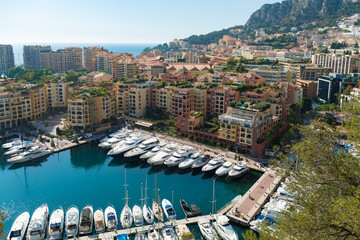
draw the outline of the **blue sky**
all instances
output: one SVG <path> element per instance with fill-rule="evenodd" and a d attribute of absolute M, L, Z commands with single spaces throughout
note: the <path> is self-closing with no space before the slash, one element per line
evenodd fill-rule
<path fill-rule="evenodd" d="M 264 4 L 278 2 L 278 0 L 169 0 L 38 0 L 0 0 L 1 13 L 0 28 L 0 43 L 64 43 L 68 42 L 75 43 L 158 43 L 167 42 L 175 38 L 184 38 L 193 34 L 200 34 L 237 25 L 244 24 L 252 13 Z"/>

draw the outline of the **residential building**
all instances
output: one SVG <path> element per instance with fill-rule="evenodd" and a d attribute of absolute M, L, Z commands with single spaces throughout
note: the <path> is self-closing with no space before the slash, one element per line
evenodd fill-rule
<path fill-rule="evenodd" d="M 171 92 L 169 88 L 153 88 L 152 91 L 152 102 L 151 106 L 154 107 L 160 108 L 164 111 L 171 111 Z"/>
<path fill-rule="evenodd" d="M 114 79 L 118 79 L 125 78 L 132 76 L 136 76 L 140 73 L 139 64 L 135 57 L 133 56 L 134 57 L 116 58 L 114 61 L 110 62 L 110 72 L 112 75 Z"/>
<path fill-rule="evenodd" d="M 342 94 L 340 99 L 340 103 L 343 104 L 344 102 L 348 102 L 352 100 L 356 100 L 360 102 L 360 88 L 352 88 L 349 93 L 350 94 Z"/>
<path fill-rule="evenodd" d="M 331 68 L 333 73 L 344 74 L 355 73 L 359 73 L 360 71 L 360 60 L 358 55 L 348 55 L 328 54 L 314 54 L 312 57 L 312 63 L 320 66 L 327 67 Z"/>
<path fill-rule="evenodd" d="M 112 75 L 108 74 L 109 73 L 101 72 L 94 71 L 80 77 L 79 76 L 79 80 L 85 81 L 86 83 L 91 84 L 99 84 L 102 82 L 104 82 L 112 80 Z"/>
<path fill-rule="evenodd" d="M 297 73 L 296 71 L 285 71 L 278 69 L 268 69 L 258 68 L 256 69 L 251 69 L 250 72 L 253 72 L 265 78 L 265 81 L 271 83 L 275 83 L 281 81 L 295 82 Z"/>
<path fill-rule="evenodd" d="M 48 102 L 47 95 L 46 86 L 36 86 L 28 89 L 29 91 L 30 98 L 31 102 L 31 105 L 32 119 L 37 119 L 44 116 L 48 109 Z"/>
<path fill-rule="evenodd" d="M 51 51 L 43 52 L 45 51 L 40 52 L 40 67 L 43 68 L 53 68 L 55 72 L 65 72 L 71 70 L 77 71 L 82 69 L 83 68 L 82 59 L 82 49 L 77 47 L 71 47 L 69 48 L 62 49 L 55 51 Z"/>
<path fill-rule="evenodd" d="M 303 97 L 308 97 L 316 100 L 317 94 L 318 81 L 305 80 L 297 79 L 296 82 L 296 86 L 297 86 L 303 89 Z"/>
<path fill-rule="evenodd" d="M 58 108 L 67 108 L 67 103 L 69 96 L 69 88 L 71 83 L 69 82 L 64 82 L 58 81 L 60 82 L 46 84 L 47 94 L 47 98 L 48 108 L 52 110 L 54 110 Z"/>
<path fill-rule="evenodd" d="M 14 56 L 13 49 L 12 45 L 6 45 L 0 44 L 0 77 L 2 74 L 6 74 L 9 69 L 15 67 Z"/>
<path fill-rule="evenodd" d="M 175 71 L 168 72 L 163 74 L 160 74 L 160 77 L 161 81 L 166 81 L 167 83 L 176 81 L 180 82 L 193 80 L 194 79 L 194 75 L 190 72 L 184 68 L 182 68 Z"/>
<path fill-rule="evenodd" d="M 127 115 L 129 112 L 129 94 L 130 84 L 119 83 L 119 81 L 116 85 L 116 114 L 119 118 L 120 117 Z"/>
<path fill-rule="evenodd" d="M 41 66 L 40 57 L 40 53 L 45 52 L 50 52 L 52 51 L 51 46 L 31 45 L 24 45 L 23 49 L 23 53 L 24 69 L 27 70 L 33 70 L 40 69 L 45 68 Z"/>
<path fill-rule="evenodd" d="M 216 88 L 208 88 L 207 91 L 207 108 L 206 106 L 207 111 L 206 116 L 217 116 L 226 113 L 227 109 L 230 105 L 231 100 L 232 101 L 239 101 L 240 97 L 240 93 L 233 87 L 228 87 L 220 86 Z"/>
<path fill-rule="evenodd" d="M 326 67 L 310 67 L 300 66 L 298 69 L 297 75 L 297 79 L 313 81 L 317 81 L 320 76 L 324 75 L 328 75 L 331 71 L 333 69 Z"/>
<path fill-rule="evenodd" d="M 322 76 L 319 78 L 317 92 L 317 98 L 321 101 L 325 103 L 338 103 L 338 98 L 343 92 L 346 88 L 350 86 L 353 87 L 358 85 L 359 84 L 359 80 L 360 74 L 350 74 L 352 75 L 336 74 L 332 73 L 328 75 L 330 76 Z"/>
<path fill-rule="evenodd" d="M 251 72 L 245 73 L 244 73 L 239 76 L 235 79 L 235 82 L 239 84 L 246 84 L 252 87 L 259 85 L 263 83 L 265 83 L 265 78 L 255 73 L 256 72 Z"/>
<path fill-rule="evenodd" d="M 151 82 L 147 82 L 142 84 L 137 84 L 137 85 L 130 88 L 129 93 L 129 116 L 137 118 L 140 118 L 144 116 L 146 112 L 146 108 L 151 106 L 151 97 L 152 89 L 155 85 Z"/>
<path fill-rule="evenodd" d="M 97 47 L 84 47 L 83 51 L 84 67 L 84 68 L 88 70 L 95 71 L 96 69 L 96 62 L 97 56 L 100 52 L 105 51 L 103 48 Z"/>
<path fill-rule="evenodd" d="M 194 89 L 192 88 L 175 88 L 173 92 L 171 94 L 171 114 L 176 117 L 176 116 L 183 115 L 189 112 L 193 111 L 193 101 Z"/>
<path fill-rule="evenodd" d="M 176 127 L 177 131 L 180 135 L 185 136 L 192 135 L 195 129 L 195 128 L 204 123 L 204 118 L 203 113 L 193 111 L 183 115 L 180 115 L 176 118 L 177 122 Z"/>

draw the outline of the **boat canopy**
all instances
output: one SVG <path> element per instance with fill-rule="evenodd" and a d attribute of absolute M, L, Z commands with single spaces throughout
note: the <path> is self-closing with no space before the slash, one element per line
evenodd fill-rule
<path fill-rule="evenodd" d="M 54 223 L 50 224 L 50 228 L 56 227 L 60 227 L 61 225 L 61 224 L 59 221 L 58 223 Z"/>
<path fill-rule="evenodd" d="M 114 220 L 115 218 L 115 214 L 113 213 L 108 213 L 107 216 L 108 220 Z"/>

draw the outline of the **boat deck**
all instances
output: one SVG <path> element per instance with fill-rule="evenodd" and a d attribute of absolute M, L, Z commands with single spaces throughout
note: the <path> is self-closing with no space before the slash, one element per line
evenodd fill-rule
<path fill-rule="evenodd" d="M 178 226 L 190 224 L 196 224 L 199 220 L 199 219 L 204 217 L 212 221 L 215 219 L 215 215 L 206 215 L 204 216 L 200 216 L 191 218 L 187 218 L 164 223 L 164 222 L 157 223 L 153 225 L 149 225 L 138 227 L 134 227 L 127 229 L 116 230 L 116 231 L 97 234 L 86 236 L 82 236 L 77 239 L 81 240 L 100 239 L 107 240 L 109 239 L 113 240 L 117 235 L 123 234 L 134 235 L 138 232 L 147 232 L 150 228 L 154 227 L 156 229 L 161 229 L 163 226 L 168 225 L 173 225 Z"/>
<path fill-rule="evenodd" d="M 245 226 L 249 226 L 249 224 L 256 216 L 261 210 L 263 206 L 274 192 L 280 183 L 281 177 L 276 175 L 273 171 L 269 170 L 263 174 L 261 178 L 247 191 L 245 195 L 238 200 L 231 209 L 226 215 L 233 221 L 240 224 Z"/>

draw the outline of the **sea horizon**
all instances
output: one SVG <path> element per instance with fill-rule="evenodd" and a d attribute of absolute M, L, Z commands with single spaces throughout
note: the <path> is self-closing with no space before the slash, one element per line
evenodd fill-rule
<path fill-rule="evenodd" d="M 23 45 L 49 45 L 53 48 L 51 49 L 56 51 L 56 50 L 65 48 L 70 47 L 81 47 L 81 48 L 93 46 L 102 47 L 112 52 L 127 52 L 131 53 L 135 56 L 139 56 L 143 50 L 147 47 L 153 47 L 159 44 L 154 43 L 49 43 L 40 42 L 36 43 L 12 43 L 16 65 L 20 65 L 23 64 Z"/>

